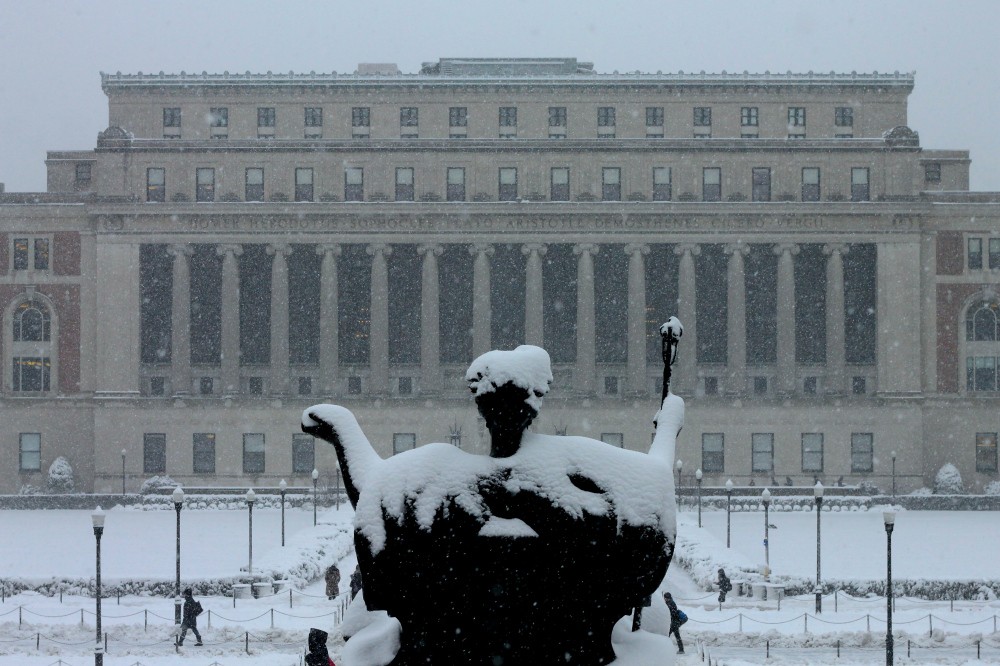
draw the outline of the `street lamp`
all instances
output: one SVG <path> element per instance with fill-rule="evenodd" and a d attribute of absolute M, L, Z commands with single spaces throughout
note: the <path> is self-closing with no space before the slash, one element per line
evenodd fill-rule
<path fill-rule="evenodd" d="M 314 494 L 313 492 L 314 500 L 314 526 L 318 525 L 317 524 L 317 485 L 319 474 L 318 469 L 313 468 L 312 475 Z"/>
<path fill-rule="evenodd" d="M 121 451 L 122 465 L 122 494 L 124 495 L 126 491 L 126 455 L 127 451 L 123 448 Z"/>
<path fill-rule="evenodd" d="M 102 620 L 101 601 L 102 595 L 101 572 L 101 538 L 104 530 L 105 514 L 99 505 L 92 514 L 92 521 L 96 544 L 96 633 L 95 658 L 95 666 L 103 666 L 103 662 Z"/>
<path fill-rule="evenodd" d="M 886 593 L 887 605 L 886 662 L 887 666 L 892 666 L 894 662 L 894 641 L 892 631 L 892 601 L 893 597 L 892 582 L 892 543 L 891 536 L 894 528 L 895 512 L 888 511 L 883 513 L 884 525 L 887 536 L 887 582 Z"/>
<path fill-rule="evenodd" d="M 253 542 L 252 537 L 252 514 L 254 502 L 256 501 L 256 496 L 252 488 L 247 490 L 246 496 L 246 503 L 247 501 L 249 522 L 248 541 L 249 546 L 248 553 L 248 572 L 251 579 L 253 575 L 252 566 L 252 546 Z"/>
<path fill-rule="evenodd" d="M 285 498 L 287 487 L 287 482 L 282 478 L 279 484 L 279 488 L 281 499 L 281 546 L 285 547 Z"/>
<path fill-rule="evenodd" d="M 762 501 L 764 508 L 764 539 L 763 543 L 765 552 L 765 573 L 764 571 L 765 582 L 769 582 L 770 578 L 769 555 L 769 506 L 771 499 L 771 494 L 766 487 L 762 493 Z"/>
<path fill-rule="evenodd" d="M 184 493 L 178 484 L 172 494 L 172 498 L 176 513 L 176 554 L 175 601 L 175 615 L 176 635 L 179 636 L 181 619 L 181 605 L 180 578 L 181 566 L 180 562 L 181 550 L 181 511 L 183 507 Z"/>
<path fill-rule="evenodd" d="M 734 485 L 731 479 L 728 479 L 725 485 L 727 496 L 727 549 L 730 548 L 731 542 L 731 502 L 733 486 Z"/>
<path fill-rule="evenodd" d="M 821 568 L 821 542 L 820 521 L 824 488 L 822 484 L 817 481 L 814 490 L 814 495 L 816 506 L 816 522 L 817 528 L 816 549 L 816 578 L 815 599 L 816 603 L 815 608 L 817 614 L 822 612 Z"/>
<path fill-rule="evenodd" d="M 893 500 L 895 503 L 897 491 L 896 480 L 896 459 L 897 455 L 895 450 L 890 452 L 892 464 L 892 490 Z"/>
<path fill-rule="evenodd" d="M 698 519 L 698 527 L 701 528 L 702 527 L 701 504 L 701 490 L 702 478 L 703 474 L 701 468 L 697 469 L 695 474 L 697 486 L 697 497 Z"/>
<path fill-rule="evenodd" d="M 678 459 L 675 464 L 677 472 L 677 488 L 680 488 L 681 484 L 681 481 L 683 464 L 682 460 Z"/>

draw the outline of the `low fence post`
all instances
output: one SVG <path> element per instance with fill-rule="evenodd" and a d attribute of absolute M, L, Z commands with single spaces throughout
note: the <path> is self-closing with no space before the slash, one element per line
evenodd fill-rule
<path fill-rule="evenodd" d="M 870 614 L 866 614 L 866 631 L 870 632 Z"/>
<path fill-rule="evenodd" d="M 932 636 L 933 632 L 933 618 L 932 614 L 928 614 L 929 624 L 929 636 Z"/>
<path fill-rule="evenodd" d="M 144 612 L 144 632 L 148 632 L 148 610 L 144 609 L 143 614 Z"/>
<path fill-rule="evenodd" d="M 839 659 L 840 657 L 840 646 L 841 642 L 839 638 L 836 643 L 837 658 Z"/>
<path fill-rule="evenodd" d="M 742 634 L 743 628 L 743 617 L 742 613 L 739 613 L 739 630 Z"/>
<path fill-rule="evenodd" d="M 954 613 L 954 598 L 953 598 L 951 599 L 950 600 L 950 612 Z"/>
<path fill-rule="evenodd" d="M 235 610 L 236 606 L 236 590 L 234 585 L 233 592 L 233 607 Z"/>
<path fill-rule="evenodd" d="M 245 631 L 245 650 L 248 655 L 249 653 L 249 633 Z"/>
<path fill-rule="evenodd" d="M 908 638 L 907 643 L 907 658 L 909 659 L 911 655 L 911 642 Z"/>
<path fill-rule="evenodd" d="M 289 592 L 289 609 L 293 608 L 293 591 L 290 587 Z"/>
<path fill-rule="evenodd" d="M 976 644 L 977 648 L 977 660 L 981 659 L 980 658 L 980 651 L 981 641 L 977 640 Z"/>
<path fill-rule="evenodd" d="M 108 634 L 106 631 L 104 634 L 104 653 L 107 654 L 108 650 Z"/>
<path fill-rule="evenodd" d="M 81 628 L 84 624 L 84 611 L 81 607 L 80 612 L 80 620 Z"/>
<path fill-rule="evenodd" d="M 270 609 L 270 624 L 272 630 L 274 627 L 274 608 Z"/>
<path fill-rule="evenodd" d="M 40 633 L 36 633 L 36 651 L 40 649 Z"/>
<path fill-rule="evenodd" d="M 766 642 L 766 658 L 768 659 L 770 658 L 769 645 L 769 638 Z"/>
<path fill-rule="evenodd" d="M 21 628 L 22 624 L 22 608 L 24 607 L 19 606 L 18 608 L 19 622 L 19 628 Z"/>
<path fill-rule="evenodd" d="M 210 608 L 207 612 L 207 629 L 211 629 L 211 611 Z"/>
<path fill-rule="evenodd" d="M 60 604 L 64 603 L 63 602 L 63 591 L 60 587 L 60 595 L 59 593 L 60 599 Z"/>
<path fill-rule="evenodd" d="M 803 616 L 804 624 L 804 633 L 808 633 L 808 614 L 804 612 Z"/>
<path fill-rule="evenodd" d="M 835 590 L 834 601 L 835 599 L 835 613 L 838 612 L 839 591 L 840 590 Z"/>

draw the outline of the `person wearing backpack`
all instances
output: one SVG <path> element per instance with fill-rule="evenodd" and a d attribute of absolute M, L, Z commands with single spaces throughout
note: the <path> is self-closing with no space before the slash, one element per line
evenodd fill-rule
<path fill-rule="evenodd" d="M 732 590 L 732 584 L 729 578 L 726 574 L 723 568 L 719 568 L 718 573 L 719 600 L 720 604 L 725 602 L 727 594 Z"/>
<path fill-rule="evenodd" d="M 182 615 L 181 632 L 178 639 L 178 646 L 183 645 L 184 639 L 188 629 L 191 629 L 197 639 L 196 646 L 202 646 L 203 644 L 201 635 L 197 627 L 197 616 L 203 612 L 202 606 L 199 601 L 194 600 L 191 588 L 184 589 L 184 601 Z"/>
<path fill-rule="evenodd" d="M 676 604 L 673 599 L 671 593 L 665 592 L 663 596 L 670 614 L 670 627 L 668 635 L 673 634 L 676 638 L 678 646 L 678 654 L 684 654 L 683 642 L 679 630 L 681 625 L 687 621 L 687 615 L 678 609 Z"/>

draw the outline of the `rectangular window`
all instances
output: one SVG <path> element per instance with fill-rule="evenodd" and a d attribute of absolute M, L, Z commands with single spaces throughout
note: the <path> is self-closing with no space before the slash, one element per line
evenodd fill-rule
<path fill-rule="evenodd" d="M 870 201 L 869 175 L 869 168 L 851 168 L 851 200 L 856 202 L 859 201 Z"/>
<path fill-rule="evenodd" d="M 147 168 L 147 202 L 152 202 L 161 203 L 165 202 L 165 168 Z"/>
<path fill-rule="evenodd" d="M 702 436 L 702 464 L 701 469 L 706 472 L 720 473 L 724 471 L 724 433 L 704 433 Z"/>
<path fill-rule="evenodd" d="M 364 195 L 363 168 L 353 167 L 349 167 L 345 169 L 345 190 L 344 201 L 364 201 Z"/>
<path fill-rule="evenodd" d="M 988 242 L 989 262 L 989 269 L 1000 269 L 1000 238 L 990 238 Z M 36 253 L 37 251 L 38 241 L 36 239 Z M 38 267 L 36 261 L 36 269 Z"/>
<path fill-rule="evenodd" d="M 414 449 L 416 440 L 415 433 L 393 433 L 393 455 L 395 455 L 405 451 Z"/>
<path fill-rule="evenodd" d="M 499 127 L 517 127 L 517 107 L 499 107 Z"/>
<path fill-rule="evenodd" d="M 624 440 L 623 433 L 601 433 L 600 440 L 605 443 L 618 448 L 624 448 Z"/>
<path fill-rule="evenodd" d="M 298 379 L 298 394 L 304 396 L 312 394 L 312 376 L 300 376 Z"/>
<path fill-rule="evenodd" d="M 166 435 L 163 433 L 145 433 L 143 436 L 143 470 L 144 474 L 166 474 Z"/>
<path fill-rule="evenodd" d="M 710 127 L 712 124 L 712 111 L 711 107 L 694 107 L 693 112 L 693 123 L 695 127 Z"/>
<path fill-rule="evenodd" d="M 499 195 L 498 197 L 500 201 L 516 201 L 518 196 L 517 169 L 511 167 L 499 168 Z"/>
<path fill-rule="evenodd" d="M 566 136 L 568 121 L 567 111 L 566 107 L 548 107 L 549 119 L 549 138 L 565 138 Z"/>
<path fill-rule="evenodd" d="M 163 127 L 168 128 L 181 128 L 181 109 L 178 107 L 169 107 L 167 108 L 163 108 Z"/>
<path fill-rule="evenodd" d="M 835 107 L 835 125 L 838 127 L 853 127 L 853 107 Z"/>
<path fill-rule="evenodd" d="M 165 393 L 165 378 L 161 376 L 162 377 L 150 377 L 150 390 L 149 388 L 150 395 L 157 396 L 163 396 Z"/>
<path fill-rule="evenodd" d="M 304 107 L 304 123 L 305 127 L 310 127 L 317 128 L 323 126 L 323 109 L 320 107 Z"/>
<path fill-rule="evenodd" d="M 446 201 L 466 201 L 465 173 L 465 169 L 460 167 L 451 167 L 446 170 L 447 182 Z"/>
<path fill-rule="evenodd" d="M 247 381 L 247 393 L 251 395 L 255 395 L 259 396 L 264 394 L 264 384 L 263 377 L 257 376 L 255 377 L 249 377 Z"/>
<path fill-rule="evenodd" d="M 605 127 L 612 128 L 616 126 L 616 112 L 615 107 L 598 107 L 598 127 Z"/>
<path fill-rule="evenodd" d="M 550 201 L 570 201 L 570 172 L 569 168 L 563 167 L 558 167 L 550 169 Z"/>
<path fill-rule="evenodd" d="M 418 121 L 419 119 L 417 107 L 400 107 L 400 128 L 411 128 L 418 127 Z"/>
<path fill-rule="evenodd" d="M 852 376 L 852 394 L 857 395 L 863 395 L 867 393 L 867 381 L 865 376 Z"/>
<path fill-rule="evenodd" d="M 370 128 L 370 107 L 352 107 L 352 127 L 357 128 L 363 127 L 366 128 Z"/>
<path fill-rule="evenodd" d="M 264 172 L 263 168 L 247 168 L 245 174 L 245 201 L 264 201 Z"/>
<path fill-rule="evenodd" d="M 711 202 L 721 201 L 721 168 L 716 167 L 710 168 L 703 168 L 703 201 L 713 201 Z"/>
<path fill-rule="evenodd" d="M 752 201 L 759 202 L 767 202 L 771 200 L 771 172 L 770 168 L 752 168 Z"/>
<path fill-rule="evenodd" d="M 604 376 L 604 393 L 608 395 L 617 395 L 619 391 L 619 380 L 617 376 Z"/>
<path fill-rule="evenodd" d="M 275 128 L 275 123 L 276 115 L 274 107 L 260 107 L 257 109 L 258 127 L 261 128 Z"/>
<path fill-rule="evenodd" d="M 216 437 L 215 433 L 193 433 L 193 472 L 196 474 L 215 474 L 216 468 Z"/>
<path fill-rule="evenodd" d="M 768 377 L 757 376 L 753 378 L 753 391 L 755 395 L 766 395 L 768 391 Z"/>
<path fill-rule="evenodd" d="M 941 181 L 941 164 L 936 162 L 932 163 L 927 163 L 924 165 L 925 181 L 929 183 L 933 182 L 936 183 Z"/>
<path fill-rule="evenodd" d="M 802 472 L 823 472 L 823 433 L 803 433 L 801 438 L 802 460 Z"/>
<path fill-rule="evenodd" d="M 741 125 L 745 127 L 754 127 L 758 126 L 758 107 L 741 107 Z"/>
<path fill-rule="evenodd" d="M 213 394 L 214 390 L 214 379 L 215 378 L 211 377 L 204 376 L 199 378 L 199 395 L 209 395 Z"/>
<path fill-rule="evenodd" d="M 12 390 L 18 392 L 45 392 L 50 390 L 51 361 L 49 357 L 25 357 L 17 356 L 12 359 L 13 366 L 12 385 Z"/>
<path fill-rule="evenodd" d="M 210 126 L 214 128 L 228 128 L 228 108 L 222 107 L 210 108 Z"/>
<path fill-rule="evenodd" d="M 711 376 L 703 377 L 704 395 L 711 396 L 718 395 L 718 377 Z"/>
<path fill-rule="evenodd" d="M 802 178 L 801 197 L 803 202 L 816 202 L 820 201 L 821 190 L 820 185 L 820 169 L 813 167 L 802 168 Z"/>
<path fill-rule="evenodd" d="M 414 201 L 414 172 L 413 168 L 396 168 L 395 173 L 395 201 Z"/>
<path fill-rule="evenodd" d="M 997 390 L 997 369 L 996 365 L 997 358 L 992 356 L 969 356 L 967 359 L 967 390 L 972 391 L 988 391 L 992 392 Z"/>
<path fill-rule="evenodd" d="M 36 238 L 33 245 L 34 253 L 34 269 L 37 271 L 43 271 L 48 270 L 49 266 L 50 251 L 49 246 L 49 240 L 44 238 Z M 991 242 L 991 253 L 992 251 L 992 240 Z"/>
<path fill-rule="evenodd" d="M 348 376 L 348 395 L 360 395 L 362 392 L 362 378 L 359 376 Z"/>
<path fill-rule="evenodd" d="M 753 433 L 751 437 L 752 453 L 752 472 L 773 472 L 774 466 L 774 437 L 773 433 Z"/>
<path fill-rule="evenodd" d="M 413 378 L 409 376 L 403 376 L 398 378 L 397 391 L 399 395 L 411 395 L 413 391 Z"/>
<path fill-rule="evenodd" d="M 978 270 L 983 268 L 983 256 L 982 239 L 978 238 L 969 238 L 967 243 L 968 249 L 968 268 L 974 270 Z M 16 263 L 16 256 L 15 259 L 15 268 L 17 268 Z M 15 251 L 17 242 L 15 241 Z"/>
<path fill-rule="evenodd" d="M 30 264 L 29 260 L 30 256 L 30 238 L 15 238 L 13 242 L 13 270 L 28 270 Z"/>
<path fill-rule="evenodd" d="M 467 127 L 468 110 L 467 107 L 449 107 L 449 127 Z"/>
<path fill-rule="evenodd" d="M 672 197 L 672 182 L 671 169 L 668 167 L 653 167 L 653 190 L 652 197 L 653 201 L 670 201 Z"/>
<path fill-rule="evenodd" d="M 311 168 L 295 168 L 295 201 L 306 202 L 310 202 L 314 200 L 314 170 Z"/>
<path fill-rule="evenodd" d="M 664 107 L 646 107 L 645 111 L 646 115 L 646 127 L 664 127 Z"/>
<path fill-rule="evenodd" d="M 806 111 L 805 107 L 788 107 L 788 127 L 806 127 Z"/>
<path fill-rule="evenodd" d="M 869 473 L 873 471 L 873 433 L 852 433 L 851 438 L 851 469 L 852 473 Z"/>
<path fill-rule="evenodd" d="M 816 395 L 818 390 L 818 377 L 814 376 L 808 376 L 803 379 L 803 393 L 809 395 Z"/>
<path fill-rule="evenodd" d="M 215 168 L 198 168 L 196 171 L 196 202 L 211 202 L 215 200 Z"/>
<path fill-rule="evenodd" d="M 265 437 L 263 433 L 243 433 L 243 473 L 248 474 L 262 474 L 265 470 Z"/>
<path fill-rule="evenodd" d="M 41 471 L 41 459 L 40 455 L 41 437 L 40 433 L 20 433 L 19 438 L 19 468 L 21 472 Z"/>
<path fill-rule="evenodd" d="M 292 435 L 292 472 L 296 474 L 309 474 L 316 468 L 315 461 L 315 441 L 312 436 L 302 433 L 298 433 Z"/>
<path fill-rule="evenodd" d="M 976 433 L 976 471 L 982 473 L 994 473 L 998 471 L 998 456 L 997 433 Z"/>
<path fill-rule="evenodd" d="M 621 168 L 610 168 L 606 167 L 602 169 L 602 200 L 607 201 L 621 201 Z"/>
<path fill-rule="evenodd" d="M 75 187 L 78 189 L 85 189 L 90 186 L 92 177 L 92 165 L 89 163 L 79 163 L 75 165 Z"/>

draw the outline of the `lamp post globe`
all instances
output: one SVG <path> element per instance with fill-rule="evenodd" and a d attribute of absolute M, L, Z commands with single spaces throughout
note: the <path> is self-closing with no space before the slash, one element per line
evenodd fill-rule
<path fill-rule="evenodd" d="M 175 488 L 172 494 L 172 500 L 174 504 L 176 515 L 176 545 L 175 568 L 175 615 L 176 635 L 179 636 L 179 628 L 181 621 L 181 606 L 182 602 L 180 589 L 181 555 L 181 511 L 183 507 L 184 495 L 182 488 L 178 484 Z"/>
<path fill-rule="evenodd" d="M 816 576 L 815 599 L 815 607 L 816 613 L 822 613 L 821 568 L 821 532 L 820 532 L 822 504 L 824 489 L 822 483 L 817 481 L 814 487 L 814 496 L 816 507 L 816 523 L 817 527 L 816 546 Z"/>
<path fill-rule="evenodd" d="M 285 496 L 287 489 L 287 482 L 282 478 L 279 483 L 279 490 L 281 498 L 281 546 L 285 547 Z"/>
<path fill-rule="evenodd" d="M 677 487 L 679 488 L 681 485 L 682 472 L 683 464 L 682 460 L 678 459 L 675 464 L 676 469 L 677 473 Z"/>
<path fill-rule="evenodd" d="M 247 492 L 245 497 L 248 508 L 248 573 L 251 579 L 253 575 L 252 562 L 253 543 L 252 524 L 253 506 L 256 499 L 256 495 L 251 487 Z"/>
<path fill-rule="evenodd" d="M 698 527 L 702 528 L 702 522 L 701 491 L 703 474 L 701 468 L 697 469 L 695 474 L 697 487 L 697 499 L 698 521 Z"/>
<path fill-rule="evenodd" d="M 317 486 L 319 474 L 318 469 L 314 469 L 311 474 L 313 483 L 313 489 L 314 523 L 314 527 L 318 524 L 317 513 Z"/>
<path fill-rule="evenodd" d="M 883 513 L 884 525 L 887 537 L 887 569 L 886 586 L 887 618 L 886 623 L 887 627 L 886 632 L 886 662 L 887 666 L 892 666 L 894 662 L 894 640 L 892 632 L 893 591 L 892 586 L 892 533 L 894 528 L 895 512 L 889 511 Z"/>
<path fill-rule="evenodd" d="M 101 605 L 102 595 L 101 570 L 101 539 L 104 529 L 105 513 L 99 505 L 91 515 L 96 544 L 96 566 L 95 591 L 96 607 L 95 611 L 96 623 L 95 666 L 103 666 L 103 660 L 104 654 L 102 636 L 102 609 Z"/>
<path fill-rule="evenodd" d="M 732 493 L 734 485 L 731 479 L 727 479 L 725 486 L 727 495 L 727 550 L 731 545 L 731 503 Z"/>
<path fill-rule="evenodd" d="M 761 497 L 764 509 L 764 539 L 763 543 L 765 552 L 765 582 L 770 582 L 769 551 L 769 506 L 771 499 L 771 494 L 769 489 L 765 488 L 762 493 Z"/>

